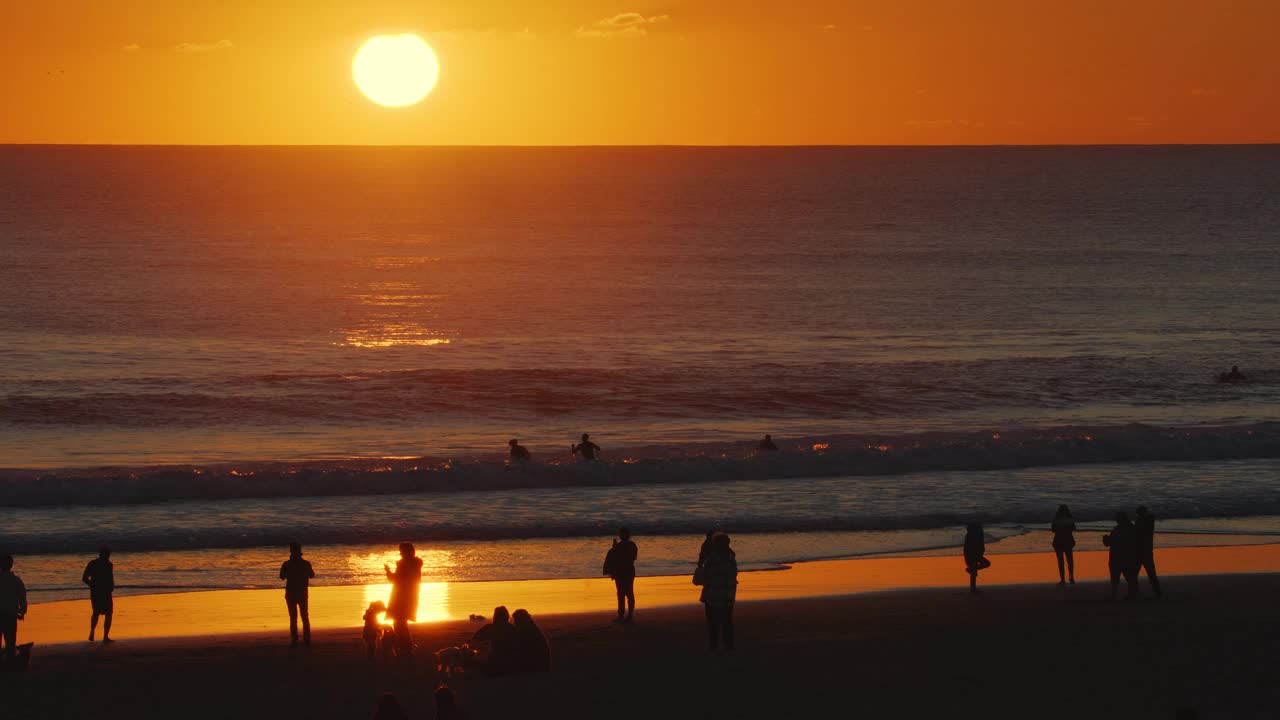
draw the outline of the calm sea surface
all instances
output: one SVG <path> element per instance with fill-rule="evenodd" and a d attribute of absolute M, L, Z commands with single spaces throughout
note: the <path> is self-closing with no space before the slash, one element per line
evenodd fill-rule
<path fill-rule="evenodd" d="M 723 149 L 94 148 L 0 147 L 0 468 L 11 468 L 0 505 L 198 501 L 212 472 L 228 503 L 244 497 L 313 494 L 304 477 L 285 491 L 254 479 L 324 461 L 429 456 L 449 468 L 449 491 L 508 487 L 537 501 L 540 486 L 651 485 L 712 479 L 725 482 L 889 474 L 928 502 L 941 483 L 968 482 L 950 471 L 1001 471 L 1026 465 L 1127 461 L 1149 484 L 1150 462 L 1280 458 L 1280 361 L 1280 146 L 1233 147 L 934 149 L 883 148 Z M 584 431 L 606 448 L 597 468 L 504 473 L 499 463 L 507 438 L 521 437 L 541 460 L 564 464 L 568 444 Z M 397 468 L 401 485 L 380 488 L 374 466 L 323 474 L 331 511 L 365 492 L 403 491 L 419 468 Z M 1276 513 L 1266 482 L 1238 481 L 1227 499 L 1208 491 L 1216 513 Z M 692 529 L 669 520 L 671 499 L 657 496 L 651 516 L 593 506 L 601 529 L 621 517 L 674 534 Z M 939 507 L 848 510 L 848 517 L 917 517 L 922 530 L 961 518 L 939 499 Z M 44 553 L 101 540 L 72 528 L 39 542 L 0 528 L 0 542 Z M 771 530 L 873 530 L 812 512 Z M 782 456 L 754 466 L 743 443 L 769 431 L 783 442 Z M 1013 493 L 984 490 L 986 517 L 1026 507 L 1025 486 Z M 184 535 L 183 548 L 251 545 L 209 528 Z M 587 533 L 583 527 L 521 532 L 521 520 L 488 523 L 492 537 Z M 749 514 L 710 513 L 747 524 L 790 496 L 780 481 Z M 895 467 L 867 466 L 858 451 L 913 446 Z M 175 525 L 140 503 L 135 519 L 148 539 Z M 1041 432 L 1018 454 L 973 438 Z M 189 474 L 155 479 L 148 466 L 182 463 Z M 1218 385 L 1215 375 L 1238 364 L 1249 381 Z M 1215 425 L 1233 428 L 1228 436 L 1179 435 Z M 828 443 L 842 459 L 813 460 Z M 1175 499 L 1181 516 L 1207 514 Z M 593 495 L 565 500 L 580 512 Z"/>

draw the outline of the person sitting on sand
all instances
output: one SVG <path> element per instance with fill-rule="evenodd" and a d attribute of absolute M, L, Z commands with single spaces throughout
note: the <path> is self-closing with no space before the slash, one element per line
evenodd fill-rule
<path fill-rule="evenodd" d="M 1125 512 L 1116 512 L 1116 525 L 1109 534 L 1103 537 L 1103 542 L 1109 549 L 1109 563 L 1111 590 L 1110 600 L 1116 600 L 1121 575 L 1125 578 L 1127 586 L 1127 599 L 1136 599 L 1138 592 L 1137 588 L 1136 565 L 1137 561 L 1135 531 Z"/>
<path fill-rule="evenodd" d="M 398 656 L 403 657 L 411 656 L 413 652 L 413 645 L 408 623 L 415 622 L 422 574 L 422 559 L 416 556 L 416 551 L 412 543 L 402 542 L 399 546 L 401 559 L 397 561 L 396 568 L 394 572 L 384 563 L 384 571 L 387 577 L 392 583 L 392 590 L 386 613 L 387 618 L 392 620 Z"/>
<path fill-rule="evenodd" d="M 571 454 L 579 457 L 581 460 L 590 461 L 597 460 L 596 456 L 602 450 L 599 446 L 590 441 L 589 434 L 585 433 L 581 437 L 581 443 L 571 446 Z"/>
<path fill-rule="evenodd" d="M 1135 522 L 1135 558 L 1134 577 L 1136 583 L 1141 571 L 1145 569 L 1148 578 L 1156 598 L 1162 598 L 1162 592 L 1154 562 L 1154 517 L 1145 506 L 1140 506 L 1136 509 Z"/>
<path fill-rule="evenodd" d="M 3 644 L 4 664 L 10 666 L 15 665 L 17 654 L 17 622 L 25 618 L 28 607 L 26 588 L 21 579 L 13 573 L 14 559 L 11 555 L 6 554 L 0 557 L 0 640 Z"/>
<path fill-rule="evenodd" d="M 286 581 L 285 597 L 290 619 L 291 648 L 298 646 L 298 620 L 300 614 L 303 627 L 303 643 L 310 646 L 309 595 L 309 580 L 315 577 L 315 573 L 309 561 L 303 559 L 301 545 L 294 541 L 290 546 L 290 557 L 281 566 L 279 578 Z"/>
<path fill-rule="evenodd" d="M 548 641 L 527 610 L 518 608 L 512 615 L 516 642 L 516 652 L 515 667 L 518 672 L 549 672 L 551 668 L 551 654 Z"/>
<path fill-rule="evenodd" d="M 729 536 L 723 532 L 716 532 L 712 539 L 712 544 L 703 564 L 695 574 L 695 584 L 702 584 L 699 601 L 703 602 L 708 634 L 709 650 L 716 651 L 723 640 L 725 650 L 734 650 L 733 611 L 736 599 L 737 577 L 738 572 L 735 553 L 731 548 Z"/>
<path fill-rule="evenodd" d="M 509 442 L 509 459 L 513 462 L 523 462 L 531 460 L 531 455 L 528 449 L 518 443 L 518 439 L 511 439 Z"/>
<path fill-rule="evenodd" d="M 1064 576 L 1064 558 L 1071 585 L 1075 585 L 1073 551 L 1075 544 L 1073 533 L 1077 529 L 1074 520 L 1067 505 L 1061 504 L 1058 508 L 1051 524 L 1051 530 L 1053 534 L 1052 546 L 1055 552 L 1060 579 L 1059 586 L 1066 585 L 1066 576 Z"/>
<path fill-rule="evenodd" d="M 479 629 L 472 637 L 470 644 L 489 643 L 489 652 L 485 660 L 480 665 L 481 670 L 486 676 L 495 677 L 511 674 L 516 671 L 517 643 L 516 629 L 511 623 L 508 609 L 503 605 L 494 609 L 493 621 Z"/>
<path fill-rule="evenodd" d="M 456 694 L 451 687 L 441 684 L 434 692 L 433 697 L 435 708 L 434 720 L 467 720 L 470 715 L 458 706 Z"/>
<path fill-rule="evenodd" d="M 384 693 L 378 700 L 372 720 L 408 720 L 408 716 L 395 696 L 390 693 Z"/>
<path fill-rule="evenodd" d="M 964 556 L 966 564 L 966 572 L 970 574 L 970 586 L 971 592 L 976 594 L 980 592 L 977 587 L 977 578 L 979 571 L 990 567 L 991 563 L 985 556 L 985 540 L 983 526 L 979 523 L 970 523 L 967 527 L 967 531 L 964 543 Z"/>
<path fill-rule="evenodd" d="M 107 643 L 113 642 L 109 636 L 112 624 L 114 580 L 113 565 L 110 561 L 111 549 L 104 545 L 100 550 L 99 557 L 88 563 L 82 575 L 82 582 L 89 586 L 92 612 L 89 642 L 93 642 L 100 615 L 104 618 L 102 642 Z"/>

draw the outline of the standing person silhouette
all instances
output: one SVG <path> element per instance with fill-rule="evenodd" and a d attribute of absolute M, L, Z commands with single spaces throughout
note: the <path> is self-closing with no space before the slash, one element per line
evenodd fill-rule
<path fill-rule="evenodd" d="M 0 639 L 3 643 L 5 664 L 12 664 L 16 657 L 17 622 L 24 618 L 28 607 L 25 585 L 19 577 L 11 571 L 15 562 L 11 555 L 0 556 Z"/>
<path fill-rule="evenodd" d="M 1145 506 L 1140 506 L 1136 509 L 1135 532 L 1136 564 L 1134 570 L 1135 584 L 1141 571 L 1145 569 L 1148 578 L 1156 598 L 1162 598 L 1162 592 L 1154 562 L 1154 525 L 1155 519 Z"/>
<path fill-rule="evenodd" d="M 1051 530 L 1053 534 L 1052 546 L 1055 552 L 1060 579 L 1059 586 L 1066 585 L 1066 577 L 1064 573 L 1064 557 L 1066 562 L 1066 567 L 1070 580 L 1070 584 L 1075 585 L 1073 551 L 1075 540 L 1073 534 L 1076 529 L 1075 522 L 1067 505 L 1060 504 L 1051 523 Z"/>
<path fill-rule="evenodd" d="M 416 622 L 416 617 L 422 573 L 422 559 L 417 557 L 415 547 L 410 542 L 402 542 L 399 546 L 401 559 L 397 561 L 395 572 L 384 563 L 385 576 L 392 582 L 392 589 L 387 608 L 386 616 L 393 621 L 393 628 L 396 636 L 397 656 L 412 656 L 413 645 L 408 625 L 409 621 Z"/>
<path fill-rule="evenodd" d="M 110 561 L 111 549 L 104 545 L 100 550 L 99 557 L 89 562 L 82 575 L 82 581 L 89 586 L 92 610 L 89 642 L 94 642 L 99 616 L 103 616 L 103 628 L 102 643 L 115 642 L 108 637 L 112 626 L 114 580 L 113 565 Z"/>
<path fill-rule="evenodd" d="M 1116 512 L 1116 525 L 1109 534 L 1103 537 L 1103 542 L 1109 549 L 1109 563 L 1111 590 L 1110 600 L 1116 599 L 1121 575 L 1126 580 L 1127 588 L 1126 600 L 1136 599 L 1138 594 L 1137 581 L 1137 552 L 1135 530 L 1126 513 Z"/>
<path fill-rule="evenodd" d="M 597 459 L 597 454 L 602 450 L 599 446 L 590 441 L 589 434 L 584 433 L 581 437 L 581 443 L 571 446 L 571 454 L 575 455 L 586 461 L 592 461 Z"/>
<path fill-rule="evenodd" d="M 983 526 L 979 523 L 972 523 L 967 526 L 966 536 L 964 542 L 964 556 L 966 564 L 966 572 L 970 574 L 970 588 L 972 593 L 976 594 L 980 592 L 976 585 L 978 572 L 991 566 L 991 562 L 985 558 L 985 539 Z"/>
<path fill-rule="evenodd" d="M 630 538 L 630 531 L 626 527 L 619 529 L 619 539 L 613 546 L 606 557 L 607 573 L 614 579 L 617 598 L 617 622 L 630 622 L 633 617 L 635 605 L 634 583 L 636 574 L 635 564 L 638 554 L 638 548 Z"/>
<path fill-rule="evenodd" d="M 736 556 L 730 546 L 730 537 L 721 531 L 713 535 L 710 548 L 700 568 L 700 573 L 695 575 L 695 582 L 701 581 L 702 588 L 700 600 L 704 605 L 710 651 L 718 650 L 722 639 L 725 650 L 734 650 L 734 637 L 732 615 L 736 599 L 737 573 Z"/>
<path fill-rule="evenodd" d="M 309 580 L 315 577 L 315 573 L 309 561 L 303 559 L 301 545 L 294 541 L 290 546 L 290 557 L 281 566 L 279 578 L 286 581 L 285 597 L 290 619 L 291 648 L 298 646 L 298 618 L 300 613 L 303 626 L 303 643 L 310 646 L 309 597 Z"/>

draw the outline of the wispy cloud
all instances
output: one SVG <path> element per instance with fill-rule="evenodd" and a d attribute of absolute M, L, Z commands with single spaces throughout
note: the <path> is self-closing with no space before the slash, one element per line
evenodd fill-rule
<path fill-rule="evenodd" d="M 650 27 L 670 21 L 670 16 L 665 14 L 661 15 L 645 16 L 636 12 L 627 12 L 600 20 L 591 25 L 579 27 L 576 34 L 580 37 L 641 37 L 647 35 Z"/>
<path fill-rule="evenodd" d="M 140 50 L 141 46 L 137 43 L 132 43 L 122 47 L 121 50 L 127 52 L 135 52 Z"/>
<path fill-rule="evenodd" d="M 228 39 L 224 39 L 213 43 L 195 43 L 185 42 L 172 46 L 173 51 L 181 53 L 197 53 L 214 51 L 235 48 L 234 43 Z"/>

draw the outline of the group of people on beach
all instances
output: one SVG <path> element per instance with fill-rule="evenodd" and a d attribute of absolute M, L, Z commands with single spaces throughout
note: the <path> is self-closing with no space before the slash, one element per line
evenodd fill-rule
<path fill-rule="evenodd" d="M 1127 588 L 1126 599 L 1137 599 L 1140 572 L 1145 570 L 1155 596 L 1163 597 L 1154 561 L 1154 544 L 1155 518 L 1145 506 L 1139 506 L 1135 512 L 1136 521 L 1131 521 L 1125 511 L 1115 513 L 1115 526 L 1101 541 L 1109 550 L 1108 560 L 1110 576 L 1111 600 L 1117 599 L 1120 578 L 1125 580 Z M 1050 525 L 1053 549 L 1056 557 L 1060 586 L 1075 585 L 1074 554 L 1076 525 L 1068 505 L 1062 504 L 1058 508 Z M 981 523 L 970 523 L 967 527 L 963 550 L 967 572 L 970 576 L 970 591 L 978 594 L 977 579 L 979 571 L 990 567 L 991 563 L 985 556 L 985 533 Z"/>
<path fill-rule="evenodd" d="M 581 461 L 596 461 L 601 451 L 601 447 L 591 441 L 589 433 L 582 433 L 580 442 L 571 444 L 570 455 Z M 523 463 L 532 461 L 532 453 L 514 437 L 508 443 L 508 455 L 510 463 Z M 771 435 L 767 434 L 755 445 L 756 452 L 769 452 L 778 451 L 779 447 L 773 441 Z"/>

